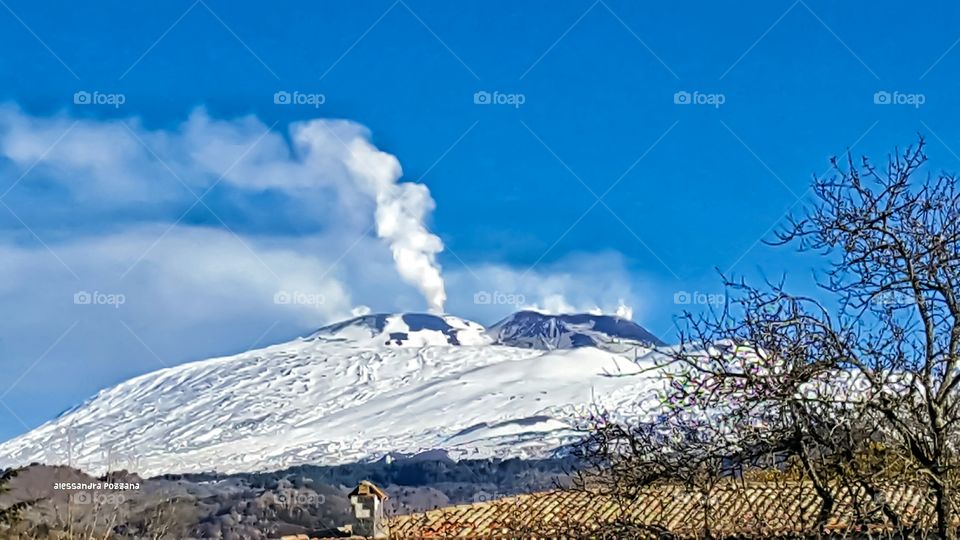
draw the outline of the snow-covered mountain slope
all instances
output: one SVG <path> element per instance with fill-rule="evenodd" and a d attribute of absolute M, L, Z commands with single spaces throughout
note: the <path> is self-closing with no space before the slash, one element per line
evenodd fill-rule
<path fill-rule="evenodd" d="M 406 313 L 393 315 L 387 314 L 375 314 L 362 316 L 321 328 L 309 338 L 331 341 L 350 341 L 371 346 L 382 345 L 407 346 L 451 345 L 482 345 L 491 343 L 492 339 L 486 336 L 484 327 L 476 323 L 448 315 L 441 316 L 429 314 Z"/>
<path fill-rule="evenodd" d="M 587 314 L 550 315 L 532 311 L 522 311 L 512 315 L 492 326 L 488 332 L 495 343 L 517 347 L 551 350 L 584 347 L 596 347 L 621 351 L 638 346 L 649 348 L 665 345 L 662 341 L 642 327 L 632 321 L 615 316 Z"/>
<path fill-rule="evenodd" d="M 651 395 L 662 383 L 642 368 L 652 364 L 654 352 L 619 354 L 592 347 L 546 350 L 494 345 L 480 325 L 447 315 L 369 315 L 322 329 L 306 338 L 232 356 L 186 364 L 143 375 L 102 391 L 87 402 L 31 432 L 0 445 L 0 467 L 31 463 L 68 464 L 95 473 L 123 467 L 146 475 L 203 471 L 238 472 L 272 470 L 302 464 L 337 464 L 379 458 L 392 452 L 412 453 L 443 448 L 454 458 L 498 456 L 540 457 L 577 438 L 570 425 L 594 403 L 631 415 L 638 400 Z"/>

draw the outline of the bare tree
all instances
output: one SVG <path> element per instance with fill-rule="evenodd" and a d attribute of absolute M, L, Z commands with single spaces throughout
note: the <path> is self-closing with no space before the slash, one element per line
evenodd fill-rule
<path fill-rule="evenodd" d="M 812 297 L 790 294 L 781 280 L 756 286 L 724 277 L 728 300 L 722 308 L 704 315 L 684 314 L 680 344 L 671 350 L 663 366 L 667 379 L 660 418 L 645 425 L 633 426 L 594 420 L 581 452 L 594 474 L 580 483 L 628 497 L 636 488 L 670 480 L 709 490 L 720 478 L 739 479 L 765 474 L 768 479 L 796 478 L 818 495 L 812 522 L 822 530 L 838 514 L 854 526 L 883 524 L 886 528 L 903 532 L 929 530 L 942 538 L 956 538 L 960 349 L 960 195 L 955 177 L 941 174 L 919 178 L 926 159 L 922 138 L 917 145 L 891 155 L 882 168 L 867 160 L 833 160 L 833 173 L 813 181 L 814 202 L 800 216 L 792 216 L 771 245 L 789 245 L 821 255 L 829 267 L 817 280 L 824 294 Z M 887 499 L 896 486 L 906 485 L 925 491 L 930 503 L 907 513 Z"/>
<path fill-rule="evenodd" d="M 938 175 L 916 180 L 926 159 L 922 138 L 917 145 L 891 157 L 882 169 L 865 158 L 858 168 L 850 158 L 843 169 L 834 161 L 836 176 L 813 184 L 819 204 L 778 234 L 779 243 L 798 243 L 801 249 L 837 255 L 821 286 L 839 299 L 841 321 L 834 327 L 835 355 L 830 361 L 864 379 L 873 398 L 864 402 L 865 409 L 878 415 L 885 441 L 896 445 L 911 466 L 922 474 L 935 498 L 937 532 L 945 538 L 955 538 L 955 495 L 958 431 L 957 387 L 960 382 L 960 195 L 954 176 Z"/>

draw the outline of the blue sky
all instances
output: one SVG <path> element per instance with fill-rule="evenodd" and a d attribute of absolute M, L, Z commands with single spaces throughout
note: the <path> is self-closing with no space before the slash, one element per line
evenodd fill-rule
<path fill-rule="evenodd" d="M 369 230 L 375 206 L 344 184 L 298 187 L 287 150 L 293 127 L 317 118 L 348 120 L 369 130 L 369 143 L 400 161 L 404 181 L 424 184 L 436 205 L 424 223 L 445 245 L 438 258 L 446 282 L 447 310 L 489 324 L 517 305 L 475 303 L 474 295 L 485 291 L 539 305 L 613 311 L 622 300 L 641 324 L 670 340 L 672 318 L 686 306 L 675 301 L 678 292 L 705 299 L 721 295 L 716 269 L 755 278 L 784 274 L 799 291 L 810 291 L 810 274 L 824 259 L 758 244 L 787 211 L 800 209 L 812 175 L 826 172 L 829 157 L 847 150 L 878 157 L 925 134 L 930 145 L 931 173 L 960 166 L 957 81 L 960 6 L 946 2 L 910 11 L 895 3 L 780 2 L 682 5 L 629 2 L 281 2 L 270 5 L 215 1 L 52 3 L 2 0 L 0 21 L 0 249 L 4 256 L 0 304 L 5 323 L 0 330 L 0 439 L 22 433 L 111 384 L 157 368 L 288 339 L 363 305 L 377 311 L 425 309 L 424 299 L 393 267 L 389 249 Z M 277 306 L 272 291 L 291 291 L 305 301 L 323 295 L 325 306 Z M 287 92 L 320 105 L 275 103 L 277 92 Z M 75 293 L 100 293 L 96 305 L 76 304 Z M 275 170 L 275 184 L 259 185 L 256 174 Z M 109 104 L 74 103 L 78 91 Z M 227 150 L 203 146 L 227 139 Z"/>

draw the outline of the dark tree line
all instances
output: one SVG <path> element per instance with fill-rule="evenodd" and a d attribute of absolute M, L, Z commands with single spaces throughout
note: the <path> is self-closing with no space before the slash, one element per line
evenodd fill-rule
<path fill-rule="evenodd" d="M 27 502 L 17 502 L 0 508 L 0 527 L 6 527 L 14 524 L 18 519 L 21 512 L 30 504 Z M 12 469 L 0 470 L 0 496 L 8 492 L 10 482 L 16 477 L 18 470 Z"/>

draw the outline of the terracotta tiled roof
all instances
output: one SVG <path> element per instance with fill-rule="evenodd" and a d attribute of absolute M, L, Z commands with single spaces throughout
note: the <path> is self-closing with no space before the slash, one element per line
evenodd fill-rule
<path fill-rule="evenodd" d="M 489 537 L 501 534 L 535 532 L 560 534 L 565 530 L 596 529 L 602 524 L 620 520 L 648 526 L 653 530 L 664 530 L 681 537 L 702 536 L 707 527 L 714 536 L 774 536 L 813 532 L 820 502 L 811 484 L 800 482 L 781 483 L 776 486 L 768 483 L 728 483 L 716 487 L 708 498 L 679 486 L 664 486 L 647 489 L 632 501 L 623 502 L 589 493 L 570 491 L 555 491 L 509 497 L 488 502 L 450 507 L 422 513 L 396 517 L 390 523 L 391 539 L 411 538 Z M 838 532 L 884 529 L 893 526 L 880 510 L 880 505 L 860 490 L 835 489 L 836 507 L 827 526 L 828 530 Z M 924 497 L 925 490 L 904 485 L 890 486 L 878 499 L 888 501 L 889 506 L 907 525 L 927 527 L 932 525 L 932 503 Z M 868 515 L 857 516 L 854 507 L 870 509 Z"/>
<path fill-rule="evenodd" d="M 348 497 L 353 497 L 359 495 L 367 495 L 372 494 L 378 496 L 382 501 L 389 498 L 387 494 L 373 483 L 367 480 L 362 480 L 355 489 L 349 493 Z"/>

